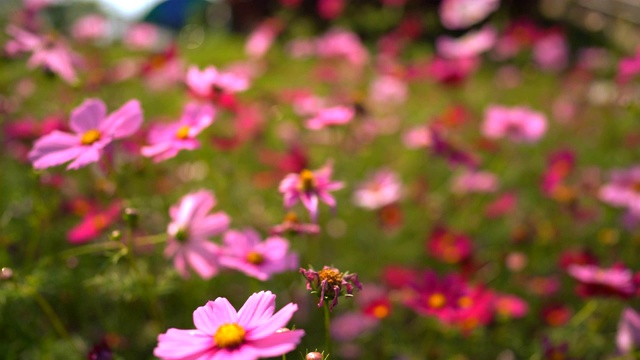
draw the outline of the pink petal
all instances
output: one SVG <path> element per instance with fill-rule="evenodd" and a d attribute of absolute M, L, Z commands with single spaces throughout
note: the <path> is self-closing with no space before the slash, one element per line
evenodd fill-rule
<path fill-rule="evenodd" d="M 80 145 L 80 140 L 77 136 L 59 131 L 55 130 L 49 134 L 44 136 L 36 141 L 33 148 L 28 155 L 29 159 L 33 164 L 35 169 L 42 169 L 58 165 L 69 161 L 76 158 L 84 151 L 84 147 Z"/>
<path fill-rule="evenodd" d="M 301 339 L 306 333 L 302 330 L 293 330 L 293 331 L 278 333 L 274 333 L 264 338 L 253 340 L 247 345 L 255 348 L 257 353 L 262 357 L 273 357 L 282 355 L 294 350 Z"/>
<path fill-rule="evenodd" d="M 275 331 L 286 326 L 295 312 L 298 310 L 298 305 L 291 303 L 289 303 L 279 311 L 271 317 L 269 320 L 255 328 L 247 334 L 247 340 L 257 340 L 266 337 L 275 333 Z"/>
<path fill-rule="evenodd" d="M 138 100 L 130 100 L 117 110 L 107 117 L 101 125 L 101 130 L 105 131 L 110 136 L 112 136 L 117 139 L 133 135 L 140 127 L 143 120 L 142 109 Z"/>
<path fill-rule="evenodd" d="M 91 163 L 96 162 L 100 159 L 102 152 L 100 148 L 92 147 L 83 147 L 84 149 L 82 153 L 72 162 L 67 166 L 67 170 L 76 169 L 85 166 Z"/>
<path fill-rule="evenodd" d="M 209 301 L 205 306 L 199 307 L 193 312 L 193 320 L 197 329 L 207 334 L 215 334 L 219 327 L 224 324 L 237 322 L 237 318 L 238 316 L 236 311 L 226 298 L 219 297 L 214 301 Z"/>
<path fill-rule="evenodd" d="M 212 243 L 205 242 L 202 244 L 188 244 L 189 247 L 186 251 L 185 255 L 190 266 L 204 279 L 208 279 L 217 274 L 218 270 L 217 262 L 218 252 L 211 252 L 212 248 L 209 245 L 216 246 Z"/>
<path fill-rule="evenodd" d="M 227 214 L 219 212 L 208 216 L 203 219 L 193 223 L 190 228 L 190 233 L 194 238 L 198 238 L 202 237 L 206 238 L 212 236 L 220 234 L 226 230 L 229 226 L 230 222 L 230 218 Z"/>
<path fill-rule="evenodd" d="M 158 344 L 154 351 L 154 355 L 161 358 L 170 359 L 181 359 L 193 356 L 199 356 L 210 351 L 214 350 L 214 342 L 212 336 L 197 330 L 184 330 L 172 328 L 165 333 L 158 336 Z"/>
<path fill-rule="evenodd" d="M 238 323 L 242 326 L 249 329 L 269 319 L 273 315 L 275 308 L 275 298 L 276 296 L 269 291 L 260 291 L 262 292 L 252 294 L 238 312 Z"/>
<path fill-rule="evenodd" d="M 98 129 L 100 122 L 106 117 L 106 106 L 100 99 L 87 99 L 79 106 L 72 111 L 71 115 L 70 126 L 73 131 L 79 134 L 82 134 L 90 130 Z"/>

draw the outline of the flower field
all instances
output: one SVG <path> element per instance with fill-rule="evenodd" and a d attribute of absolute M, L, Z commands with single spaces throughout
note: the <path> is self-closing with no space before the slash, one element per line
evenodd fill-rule
<path fill-rule="evenodd" d="M 627 52 L 598 36 L 537 16 L 515 16 L 509 1 L 477 0 L 344 2 L 339 0 L 273 1 L 269 16 L 250 21 L 243 33 L 195 20 L 170 30 L 156 18 L 129 24 L 90 7 L 47 0 L 8 1 L 1 4 L 0 113 L 0 350 L 3 359 L 163 359 L 167 360 L 244 359 L 634 359 L 640 357 L 640 261 L 640 52 Z"/>

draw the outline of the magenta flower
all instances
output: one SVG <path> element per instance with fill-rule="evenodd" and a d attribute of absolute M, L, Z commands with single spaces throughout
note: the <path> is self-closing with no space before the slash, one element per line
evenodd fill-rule
<path fill-rule="evenodd" d="M 340 106 L 321 109 L 316 113 L 314 117 L 306 121 L 306 128 L 314 130 L 318 130 L 329 126 L 342 125 L 349 123 L 355 117 L 355 111 L 352 107 Z"/>
<path fill-rule="evenodd" d="M 275 307 L 275 295 L 269 291 L 252 294 L 239 311 L 236 311 L 226 298 L 218 298 L 195 310 L 193 314 L 193 319 L 196 329 L 184 330 L 172 328 L 158 336 L 158 344 L 153 354 L 163 360 L 203 360 L 207 359 L 226 360 L 251 360 L 281 356 L 295 349 L 304 334 L 303 330 L 280 331 L 289 321 L 298 308 L 297 304 L 289 303 L 274 315 Z"/>
<path fill-rule="evenodd" d="M 617 72 L 616 81 L 623 84 L 628 82 L 640 74 L 640 48 L 638 48 L 635 54 L 631 56 L 622 58 L 619 62 Z"/>
<path fill-rule="evenodd" d="M 640 345 L 640 315 L 630 307 L 626 307 L 623 311 L 618 326 L 616 341 L 617 349 L 620 354 L 629 354 Z"/>
<path fill-rule="evenodd" d="M 247 77 L 243 77 L 231 72 L 222 72 L 217 70 L 214 66 L 210 66 L 201 71 L 195 66 L 191 66 L 188 71 L 186 77 L 186 83 L 191 93 L 197 97 L 207 99 L 216 99 L 222 93 L 234 93 L 243 91 L 249 88 L 249 81 Z"/>
<path fill-rule="evenodd" d="M 262 242 L 260 236 L 254 229 L 246 229 L 242 231 L 230 230 L 224 234 L 224 247 L 219 261 L 221 265 L 243 272 L 247 275 L 258 279 L 262 281 L 266 281 L 274 274 L 296 269 L 299 266 L 297 254 L 289 252 L 289 243 L 286 239 L 276 236 L 269 237 Z"/>
<path fill-rule="evenodd" d="M 28 67 L 32 69 L 38 67 L 42 67 L 55 73 L 68 83 L 75 83 L 78 81 L 74 67 L 74 63 L 77 62 L 78 56 L 69 49 L 65 43 L 60 40 L 47 36 L 40 36 L 11 25 L 7 29 L 7 33 L 13 37 L 5 46 L 7 53 L 11 55 L 26 52 L 31 52 L 32 54 L 27 63 Z"/>
<path fill-rule="evenodd" d="M 28 156 L 35 169 L 43 169 L 71 161 L 66 169 L 77 169 L 99 160 L 105 147 L 114 140 L 129 136 L 136 132 L 142 123 L 143 119 L 140 103 L 136 100 L 131 100 L 110 115 L 106 115 L 106 106 L 100 99 L 88 99 L 71 112 L 70 127 L 74 133 L 68 133 L 56 130 L 42 137 L 36 141 Z"/>
<path fill-rule="evenodd" d="M 209 126 L 214 120 L 215 114 L 215 110 L 212 105 L 208 104 L 188 103 L 185 107 L 182 117 L 178 122 L 164 125 L 156 125 L 150 130 L 148 140 L 151 145 L 141 148 L 141 154 L 146 157 L 152 157 L 155 162 L 159 162 L 176 156 L 181 150 L 193 150 L 200 147 L 200 142 L 196 139 L 197 135 Z"/>
<path fill-rule="evenodd" d="M 117 219 L 121 209 L 121 206 L 119 202 L 115 202 L 106 209 L 102 210 L 93 209 L 87 214 L 86 214 L 81 223 L 72 228 L 67 234 L 67 238 L 70 243 L 77 244 L 81 244 L 92 240 L 96 238 L 110 225 Z"/>
<path fill-rule="evenodd" d="M 332 59 L 339 58 L 343 58 L 353 65 L 358 66 L 364 65 L 369 60 L 369 53 L 356 34 L 350 31 L 339 29 L 333 29 L 324 34 L 324 35 L 316 40 L 316 52 L 319 57 Z"/>
<path fill-rule="evenodd" d="M 465 29 L 485 19 L 488 15 L 497 10 L 500 4 L 500 0 L 444 0 L 441 4 L 439 10 L 440 18 L 443 25 L 449 29 Z"/>
<path fill-rule="evenodd" d="M 495 44 L 497 37 L 497 32 L 492 26 L 488 25 L 477 31 L 471 31 L 459 38 L 454 38 L 447 36 L 441 36 L 436 39 L 436 44 L 437 52 L 440 56 L 451 59 L 475 57 L 491 49 Z"/>
<path fill-rule="evenodd" d="M 204 279 L 212 278 L 218 271 L 218 260 L 221 250 L 217 245 L 209 241 L 208 238 L 222 233 L 228 228 L 230 220 L 227 214 L 223 212 L 209 213 L 217 201 L 212 192 L 201 190 L 186 195 L 175 205 L 170 208 L 170 215 L 172 220 L 167 229 L 169 237 L 165 253 L 165 257 L 173 257 L 176 269 L 183 277 L 188 278 L 187 264 Z"/>
<path fill-rule="evenodd" d="M 430 255 L 444 262 L 454 264 L 464 262 L 470 259 L 473 251 L 473 244 L 471 239 L 467 235 L 455 233 L 447 228 L 438 226 L 434 229 L 426 243 L 426 249 Z"/>
<path fill-rule="evenodd" d="M 612 206 L 626 208 L 632 213 L 637 215 L 640 214 L 640 166 L 634 166 L 630 168 L 612 171 L 611 176 L 611 180 L 600 188 L 599 193 L 599 199 Z"/>
<path fill-rule="evenodd" d="M 451 274 L 441 278 L 433 271 L 429 270 L 424 272 L 422 276 L 415 279 L 411 286 L 412 293 L 404 301 L 405 305 L 420 314 L 428 316 L 433 316 L 445 323 L 449 323 L 454 321 L 459 311 L 465 305 L 469 289 L 467 283 L 458 275 Z"/>
<path fill-rule="evenodd" d="M 537 141 L 543 136 L 547 128 L 547 120 L 544 114 L 532 110 L 526 107 L 508 107 L 493 105 L 486 108 L 482 131 L 483 135 L 491 139 L 507 138 L 515 142 L 527 142 L 529 143 Z"/>
<path fill-rule="evenodd" d="M 148 50 L 154 48 L 160 37 L 160 30 L 157 26 L 150 23 L 136 23 L 127 30 L 123 38 L 123 43 L 129 48 L 135 50 Z"/>
<path fill-rule="evenodd" d="M 343 188 L 343 182 L 332 182 L 330 178 L 332 174 L 332 164 L 328 164 L 316 171 L 312 171 L 305 169 L 298 174 L 292 173 L 287 175 L 281 182 L 279 186 L 279 191 L 284 195 L 284 204 L 286 208 L 290 208 L 300 200 L 304 206 L 309 212 L 312 219 L 315 222 L 318 210 L 318 201 L 321 200 L 334 209 L 336 204 L 335 200 L 329 192 Z"/>
<path fill-rule="evenodd" d="M 556 31 L 552 31 L 538 39 L 533 47 L 533 58 L 537 65 L 543 70 L 555 72 L 560 71 L 567 67 L 569 59 L 569 46 L 563 33 Z"/>
<path fill-rule="evenodd" d="M 398 201 L 402 194 L 402 185 L 398 176 L 395 172 L 387 169 L 382 169 L 375 173 L 367 180 L 358 186 L 353 195 L 353 202 L 358 206 L 371 210 L 375 210 Z"/>

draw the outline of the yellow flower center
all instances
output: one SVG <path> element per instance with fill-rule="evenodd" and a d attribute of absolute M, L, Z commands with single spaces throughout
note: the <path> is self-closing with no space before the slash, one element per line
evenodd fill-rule
<path fill-rule="evenodd" d="M 94 228 L 98 230 L 103 230 L 107 226 L 109 221 L 108 220 L 107 216 L 101 214 L 94 217 L 93 222 Z"/>
<path fill-rule="evenodd" d="M 340 286 L 342 283 L 343 274 L 338 271 L 337 269 L 332 268 L 328 268 L 322 270 L 318 272 L 318 275 L 321 281 L 327 280 L 327 284 L 330 286 Z"/>
<path fill-rule="evenodd" d="M 446 300 L 445 296 L 441 293 L 433 293 L 428 299 L 428 305 L 432 308 L 438 309 L 442 308 L 445 304 Z"/>
<path fill-rule="evenodd" d="M 189 137 L 190 128 L 188 126 L 184 125 L 179 128 L 176 133 L 176 138 L 182 140 L 188 139 Z"/>
<path fill-rule="evenodd" d="M 300 179 L 299 186 L 301 190 L 306 191 L 310 191 L 314 189 L 315 187 L 315 181 L 313 172 L 309 170 L 305 169 L 300 173 Z"/>
<path fill-rule="evenodd" d="M 228 323 L 220 326 L 214 335 L 214 339 L 215 345 L 219 348 L 233 348 L 237 347 L 243 343 L 246 333 L 243 327 L 236 323 Z"/>
<path fill-rule="evenodd" d="M 101 138 L 101 133 L 96 129 L 92 129 L 87 131 L 82 135 L 81 141 L 82 145 L 90 145 L 100 140 Z"/>
<path fill-rule="evenodd" d="M 264 262 L 264 258 L 262 254 L 258 253 L 259 252 L 251 251 L 253 252 L 249 252 L 246 257 L 247 262 L 248 262 L 255 265 L 259 265 L 263 263 Z"/>

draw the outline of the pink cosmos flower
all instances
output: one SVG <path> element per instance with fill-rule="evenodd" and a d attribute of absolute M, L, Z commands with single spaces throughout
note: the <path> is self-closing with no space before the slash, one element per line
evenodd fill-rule
<path fill-rule="evenodd" d="M 623 84 L 628 82 L 638 75 L 640 72 L 640 46 L 634 55 L 627 57 L 621 59 L 618 64 L 618 72 L 616 78 L 617 82 Z"/>
<path fill-rule="evenodd" d="M 497 38 L 497 33 L 494 27 L 488 25 L 477 31 L 470 31 L 458 39 L 447 36 L 441 36 L 436 39 L 436 47 L 438 55 L 448 58 L 465 58 L 477 56 L 491 49 L 495 43 Z"/>
<path fill-rule="evenodd" d="M 462 29 L 467 28 L 485 19 L 488 15 L 497 10 L 500 4 L 500 0 L 444 0 L 440 5 L 439 12 L 442 23 L 447 29 Z"/>
<path fill-rule="evenodd" d="M 387 169 L 381 169 L 371 176 L 364 182 L 360 184 L 354 193 L 353 198 L 353 202 L 358 206 L 372 210 L 378 209 L 390 204 L 397 202 L 400 198 L 402 194 L 402 185 L 398 176 L 395 172 Z"/>
<path fill-rule="evenodd" d="M 552 31 L 536 41 L 533 48 L 533 58 L 537 65 L 543 70 L 555 72 L 560 71 L 567 67 L 569 54 L 569 47 L 566 39 L 563 33 L 556 31 Z"/>
<path fill-rule="evenodd" d="M 217 245 L 209 241 L 208 238 L 222 233 L 228 228 L 230 220 L 227 214 L 223 212 L 209 213 L 217 201 L 212 192 L 201 190 L 186 195 L 175 205 L 170 208 L 170 215 L 172 220 L 167 229 L 169 237 L 165 251 L 165 257 L 174 257 L 174 265 L 179 273 L 185 278 L 189 276 L 187 265 L 194 269 L 202 278 L 207 279 L 218 273 L 218 258 L 221 251 Z"/>
<path fill-rule="evenodd" d="M 71 161 L 66 169 L 77 169 L 99 160 L 105 147 L 114 140 L 129 136 L 136 132 L 142 123 L 143 119 L 140 103 L 136 100 L 131 100 L 107 117 L 105 104 L 100 99 L 88 99 L 71 112 L 70 128 L 75 133 L 68 133 L 56 130 L 38 139 L 28 156 L 35 169 L 43 169 Z"/>
<path fill-rule="evenodd" d="M 308 129 L 317 130 L 327 127 L 327 126 L 342 125 L 349 123 L 355 115 L 355 110 L 353 107 L 341 106 L 337 106 L 321 109 L 316 113 L 314 117 L 306 121 L 306 126 Z"/>
<path fill-rule="evenodd" d="M 626 298 L 632 296 L 635 290 L 632 271 L 628 269 L 620 267 L 614 267 L 606 269 L 593 265 L 570 265 L 567 270 L 568 274 L 579 281 L 580 283 L 577 289 L 578 294 L 585 297 L 590 296 L 614 295 Z"/>
<path fill-rule="evenodd" d="M 640 166 L 634 166 L 630 168 L 612 171 L 610 178 L 612 179 L 600 188 L 598 196 L 601 200 L 610 205 L 617 207 L 627 208 L 632 214 L 640 214 Z"/>
<path fill-rule="evenodd" d="M 220 259 L 220 264 L 228 268 L 231 268 L 243 272 L 247 275 L 258 279 L 262 281 L 266 281 L 274 274 L 296 269 L 299 265 L 297 254 L 289 252 L 289 243 L 286 239 L 276 236 L 269 237 L 262 242 L 260 236 L 254 229 L 246 229 L 242 231 L 230 230 L 224 234 L 224 246 Z"/>
<path fill-rule="evenodd" d="M 298 174 L 292 173 L 288 174 L 281 182 L 279 186 L 279 192 L 283 194 L 285 207 L 290 208 L 300 200 L 304 206 L 309 212 L 312 219 L 315 222 L 317 218 L 318 208 L 318 201 L 321 200 L 331 207 L 335 207 L 336 203 L 330 192 L 341 189 L 344 185 L 342 182 L 332 182 L 330 178 L 333 170 L 332 165 L 329 163 L 322 168 L 314 171 L 304 169 Z"/>
<path fill-rule="evenodd" d="M 498 189 L 499 183 L 498 177 L 494 173 L 483 171 L 465 171 L 454 178 L 451 191 L 458 194 L 479 193 L 487 193 L 494 192 Z"/>
<path fill-rule="evenodd" d="M 426 148 L 430 146 L 432 142 L 431 137 L 431 132 L 428 126 L 421 125 L 412 128 L 405 132 L 402 139 L 404 144 L 407 148 L 412 149 Z"/>
<path fill-rule="evenodd" d="M 107 34 L 108 28 L 108 24 L 107 20 L 104 16 L 97 14 L 91 14 L 82 17 L 75 22 L 72 27 L 71 32 L 74 39 L 82 41 L 87 41 L 98 40 L 102 38 Z"/>
<path fill-rule="evenodd" d="M 381 75 L 372 82 L 369 89 L 369 96 L 370 100 L 373 105 L 379 104 L 382 108 L 388 105 L 397 105 L 405 102 L 409 93 L 407 84 L 396 76 L 388 75 Z"/>
<path fill-rule="evenodd" d="M 539 140 L 545 134 L 547 127 L 547 121 L 544 114 L 534 111 L 526 107 L 508 107 L 493 105 L 487 108 L 485 112 L 484 121 L 482 125 L 482 134 L 488 138 L 493 139 L 507 138 L 515 142 L 534 142 Z"/>
<path fill-rule="evenodd" d="M 37 35 L 12 25 L 7 28 L 7 33 L 14 38 L 5 44 L 5 49 L 9 55 L 14 55 L 25 52 L 31 52 L 32 54 L 27 63 L 28 67 L 32 69 L 38 67 L 42 67 L 55 73 L 68 83 L 74 84 L 78 81 L 74 66 L 78 61 L 78 55 L 71 51 L 63 41 L 55 39 L 51 37 Z"/>
<path fill-rule="evenodd" d="M 124 36 L 123 41 L 128 48 L 135 50 L 148 50 L 153 48 L 157 43 L 160 37 L 160 32 L 158 26 L 148 23 L 137 23 L 128 29 Z"/>
<path fill-rule="evenodd" d="M 201 71 L 195 66 L 191 66 L 187 72 L 186 81 L 187 86 L 192 94 L 198 97 L 206 99 L 215 99 L 222 93 L 234 93 L 246 90 L 249 86 L 249 82 L 248 78 L 240 76 L 231 72 L 222 72 L 217 70 L 214 66 L 210 66 Z"/>
<path fill-rule="evenodd" d="M 420 314 L 428 316 L 433 316 L 445 323 L 449 323 L 454 320 L 462 305 L 466 304 L 460 301 L 467 295 L 468 287 L 466 283 L 460 276 L 451 274 L 441 278 L 433 271 L 430 270 L 425 272 L 410 285 L 411 291 L 411 296 L 404 300 L 405 305 Z"/>
<path fill-rule="evenodd" d="M 282 223 L 276 225 L 271 228 L 270 233 L 271 235 L 280 236 L 286 233 L 299 234 L 307 234 L 314 235 L 320 233 L 320 228 L 317 224 L 309 223 L 303 223 L 299 220 L 297 215 L 293 212 L 288 212 L 285 217 Z"/>
<path fill-rule="evenodd" d="M 260 58 L 264 56 L 270 48 L 281 29 L 281 25 L 277 19 L 268 19 L 260 24 L 249 36 L 245 44 L 245 53 L 252 58 Z"/>
<path fill-rule="evenodd" d="M 142 148 L 141 152 L 143 156 L 152 157 L 155 163 L 174 157 L 182 150 L 193 150 L 200 147 L 200 142 L 195 138 L 214 121 L 215 114 L 215 110 L 212 105 L 208 104 L 188 103 L 185 107 L 183 115 L 179 121 L 175 123 L 160 125 L 156 125 L 150 130 L 148 138 L 150 145 Z"/>
<path fill-rule="evenodd" d="M 333 29 L 326 33 L 316 41 L 316 52 L 319 57 L 324 58 L 343 58 L 355 66 L 360 66 L 365 64 L 368 60 L 369 56 L 368 52 L 356 34 L 350 31 L 339 29 Z"/>
<path fill-rule="evenodd" d="M 81 223 L 72 228 L 67 234 L 67 238 L 70 243 L 77 244 L 85 243 L 96 238 L 110 225 L 117 219 L 121 209 L 121 206 L 119 202 L 115 202 L 106 209 L 103 210 L 93 209 L 85 215 Z"/>
<path fill-rule="evenodd" d="M 274 315 L 275 307 L 275 295 L 267 291 L 252 294 L 239 311 L 236 311 L 226 298 L 218 298 L 195 310 L 193 314 L 193 319 L 196 329 L 186 330 L 172 328 L 158 336 L 158 344 L 153 354 L 163 360 L 194 360 L 198 359 L 239 360 L 255 360 L 261 358 L 279 357 L 295 349 L 304 334 L 303 330 L 282 331 L 298 308 L 297 304 L 289 303 Z"/>
<path fill-rule="evenodd" d="M 617 349 L 620 354 L 630 354 L 633 350 L 637 349 L 640 344 L 640 315 L 630 307 L 626 307 L 623 311 L 618 326 L 616 341 Z"/>

